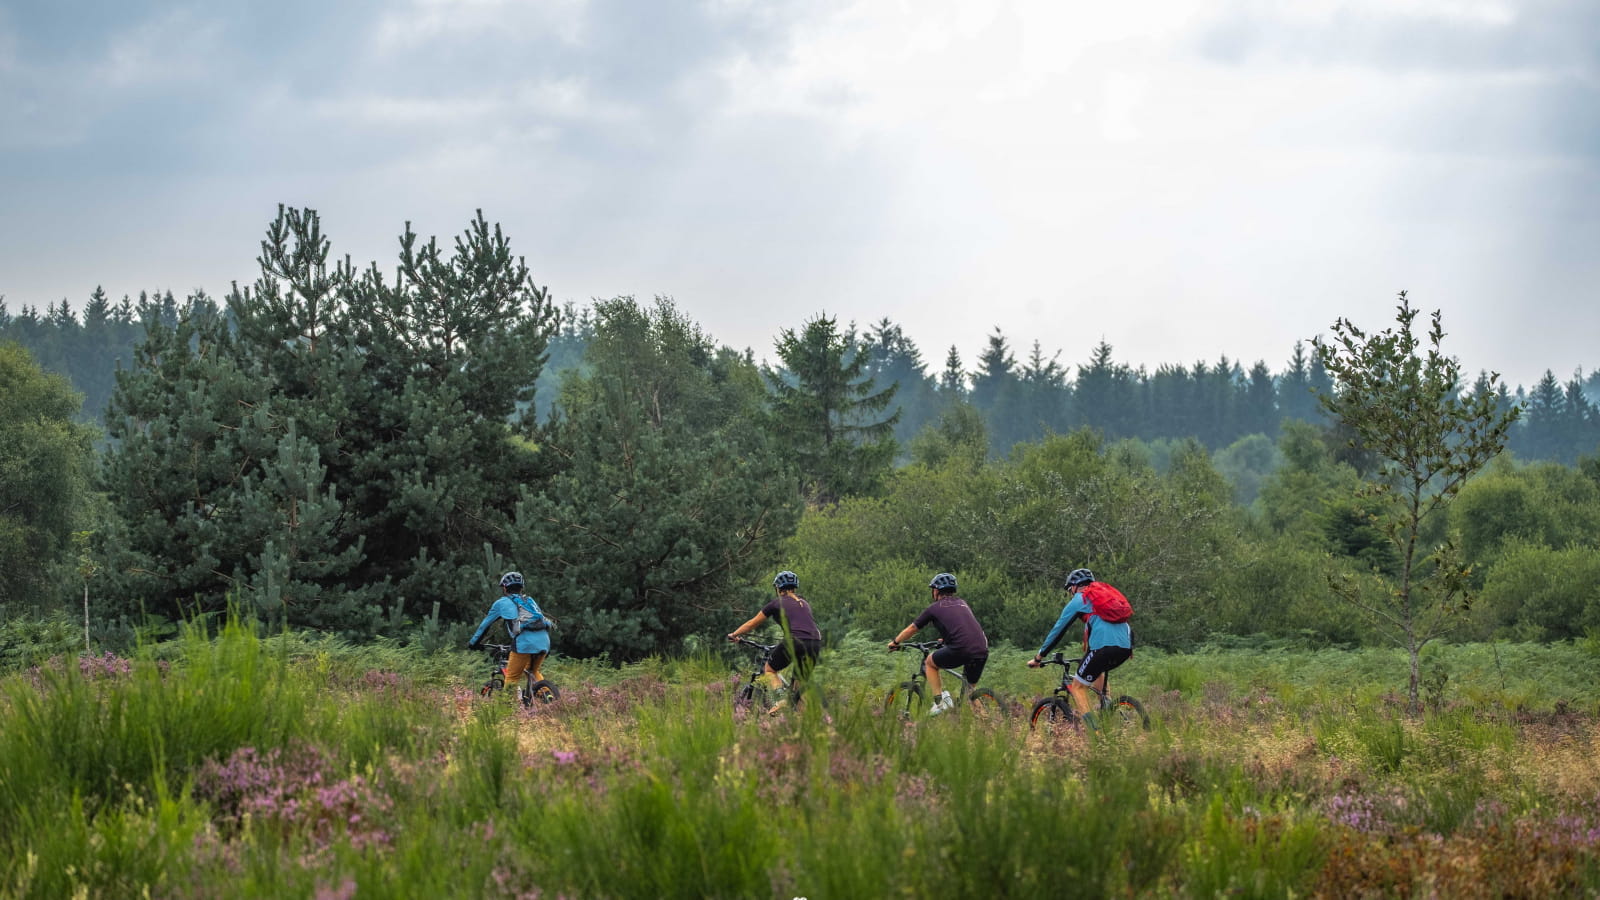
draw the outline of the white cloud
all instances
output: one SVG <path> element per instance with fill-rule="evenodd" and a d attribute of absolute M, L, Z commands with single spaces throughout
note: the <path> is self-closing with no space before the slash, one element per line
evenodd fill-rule
<path fill-rule="evenodd" d="M 24 192 L 1 229 L 0 268 L 12 298 L 74 296 L 83 265 L 47 272 L 41 231 L 23 223 L 71 207 L 97 280 L 138 271 L 126 289 L 147 287 L 151 266 L 116 228 L 129 218 L 115 203 L 152 200 L 171 220 L 160 258 L 176 284 L 217 284 L 212 271 L 233 274 L 255 253 L 247 233 L 277 200 L 323 208 L 338 251 L 383 258 L 403 220 L 421 232 L 452 234 L 476 207 L 500 222 L 561 298 L 668 293 L 721 340 L 765 352 L 779 329 L 824 310 L 861 322 L 890 317 L 940 360 L 951 343 L 971 362 L 996 324 L 1018 344 L 1063 349 L 1066 362 L 1105 337 L 1132 363 L 1192 362 L 1224 355 L 1279 367 L 1295 341 L 1324 329 L 1336 314 L 1380 326 L 1390 317 L 1394 291 L 1409 287 L 1420 305 L 1443 307 L 1467 362 L 1533 380 L 1503 360 L 1514 351 L 1542 369 L 1592 363 L 1591 338 L 1600 321 L 1590 297 L 1600 240 L 1600 81 L 1594 49 L 1597 17 L 1581 0 L 1151 0 L 1135 4 L 1062 3 L 1059 0 L 707 0 L 698 4 L 628 4 L 608 0 L 409 0 L 373 13 L 345 12 L 339 29 L 312 20 L 267 42 L 237 22 L 207 28 L 199 8 L 158 4 L 142 24 L 81 44 L 94 49 L 86 65 L 66 69 L 12 40 L 0 18 L 0 110 L 24 126 L 0 134 L 11 170 L 76 158 L 37 150 L 45 142 L 96 161 L 61 162 L 61 180 Z M 210 233 L 217 207 L 241 208 L 235 258 L 214 260 L 220 237 L 184 256 L 183 233 Z M 143 155 L 113 159 L 86 151 L 105 131 Z M 128 180 L 113 164 L 166 168 Z M 1539 321 L 1564 316 L 1560 333 L 1544 339 Z M 210 106 L 197 113 L 195 84 L 208 87 Z M 1524 316 L 1507 312 L 1510 299 L 1532 304 Z"/>
<path fill-rule="evenodd" d="M 113 91 L 144 88 L 205 78 L 212 67 L 220 26 L 215 20 L 203 19 L 186 9 L 177 9 L 157 15 L 120 34 L 112 36 L 102 57 L 93 68 L 93 78 L 97 90 Z"/>
<path fill-rule="evenodd" d="M 440 40 L 459 42 L 490 35 L 550 36 L 572 45 L 582 41 L 586 0 L 413 0 L 409 4 L 384 13 L 373 32 L 373 45 L 380 53 L 399 53 L 424 48 Z"/>

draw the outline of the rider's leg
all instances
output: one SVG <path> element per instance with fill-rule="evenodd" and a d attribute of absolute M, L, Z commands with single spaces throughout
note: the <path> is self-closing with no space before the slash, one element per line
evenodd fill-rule
<path fill-rule="evenodd" d="M 1068 683 L 1069 692 L 1080 715 L 1092 712 L 1097 705 L 1098 697 L 1091 688 L 1075 678 Z"/>
<path fill-rule="evenodd" d="M 784 683 L 780 674 L 769 661 L 765 666 L 762 678 L 775 693 L 783 690 Z M 768 715 L 777 715 L 788 706 L 789 698 L 786 693 L 778 697 L 768 711 Z"/>
<path fill-rule="evenodd" d="M 943 692 L 940 668 L 934 661 L 931 655 L 924 661 L 924 672 L 933 696 L 937 700 Z"/>
<path fill-rule="evenodd" d="M 524 673 L 528 671 L 534 660 L 534 655 L 511 651 L 504 672 L 505 685 L 509 690 L 518 684 L 518 680 Z"/>
<path fill-rule="evenodd" d="M 1098 681 L 1103 681 L 1104 671 L 1101 667 L 1104 659 L 1096 658 L 1101 656 L 1101 651 L 1089 650 L 1085 654 L 1072 678 L 1068 682 L 1069 692 L 1080 715 L 1086 716 L 1098 707 L 1098 695 L 1094 693 L 1093 685 Z"/>
<path fill-rule="evenodd" d="M 548 651 L 531 655 L 531 665 L 532 673 L 531 677 L 533 681 L 538 681 L 543 679 L 541 672 L 542 665 L 548 656 Z"/>

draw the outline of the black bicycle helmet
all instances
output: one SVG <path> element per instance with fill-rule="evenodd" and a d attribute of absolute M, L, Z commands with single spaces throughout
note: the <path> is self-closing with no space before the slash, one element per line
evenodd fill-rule
<path fill-rule="evenodd" d="M 1079 568 L 1071 571 L 1067 576 L 1063 587 L 1069 589 L 1093 582 L 1096 580 L 1092 572 L 1086 568 Z"/>
<path fill-rule="evenodd" d="M 778 590 L 793 589 L 797 589 L 799 581 L 798 576 L 792 571 L 785 570 L 778 573 L 773 580 L 773 587 Z"/>
<path fill-rule="evenodd" d="M 524 586 L 524 579 L 520 572 L 512 571 L 502 576 L 500 580 L 500 584 L 502 588 L 513 588 L 519 590 Z"/>
<path fill-rule="evenodd" d="M 928 586 L 938 590 L 955 590 L 957 586 L 957 581 L 954 575 L 947 573 L 941 573 L 933 577 Z"/>

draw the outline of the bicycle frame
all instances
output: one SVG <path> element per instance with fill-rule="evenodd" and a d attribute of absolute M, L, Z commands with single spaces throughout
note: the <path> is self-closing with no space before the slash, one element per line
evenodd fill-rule
<path fill-rule="evenodd" d="M 510 645 L 502 644 L 483 644 L 484 651 L 489 655 L 492 667 L 489 680 L 479 690 L 480 696 L 487 696 L 505 687 L 505 669 L 509 662 L 509 657 L 514 648 Z M 537 698 L 546 703 L 552 702 L 559 697 L 559 692 L 555 685 L 544 679 L 535 680 L 531 667 L 524 675 L 524 685 L 518 689 L 518 697 L 524 705 L 531 705 L 533 699 Z"/>
<path fill-rule="evenodd" d="M 1030 719 L 1030 728 L 1038 728 L 1042 716 L 1046 722 L 1062 721 L 1076 726 L 1080 717 L 1071 695 L 1071 685 L 1075 683 L 1088 688 L 1098 699 L 1097 708 L 1100 713 L 1120 718 L 1124 723 L 1137 722 L 1145 731 L 1150 729 L 1150 719 L 1137 699 L 1123 694 L 1113 699 L 1109 692 L 1109 673 L 1105 675 L 1105 688 L 1096 688 L 1091 684 L 1085 685 L 1076 679 L 1075 672 L 1083 657 L 1067 660 L 1061 652 L 1057 652 L 1049 659 L 1041 661 L 1041 666 L 1058 665 L 1063 667 L 1062 680 L 1049 697 L 1036 701 Z"/>
<path fill-rule="evenodd" d="M 764 711 L 770 711 L 777 692 L 788 689 L 791 704 L 798 707 L 804 698 L 815 693 L 816 687 L 805 680 L 792 680 L 780 672 L 775 672 L 779 684 L 775 687 L 768 684 L 764 677 L 770 660 L 781 644 L 765 644 L 742 636 L 733 643 L 747 647 L 754 651 L 755 663 L 747 681 L 736 691 L 733 700 L 736 709 L 758 708 Z"/>
<path fill-rule="evenodd" d="M 898 710 L 903 718 L 910 718 L 914 708 L 928 693 L 923 686 L 927 679 L 926 666 L 928 660 L 935 651 L 944 646 L 944 640 L 904 643 L 899 647 L 919 650 L 922 654 L 910 678 L 890 691 L 886 704 L 887 710 L 894 713 L 903 701 L 904 707 Z M 958 708 L 968 703 L 974 712 L 986 715 L 1008 716 L 1009 712 L 1004 702 L 988 688 L 973 688 L 960 670 L 940 667 L 941 683 L 946 678 L 954 679 L 955 685 L 944 684 L 944 689 L 949 691 Z"/>
<path fill-rule="evenodd" d="M 779 645 L 775 644 L 765 644 L 741 636 L 735 643 L 749 647 L 756 651 L 754 669 L 750 675 L 747 685 L 754 685 L 764 687 L 770 687 L 762 681 L 766 668 Z M 789 687 L 790 682 L 782 673 L 778 671 L 779 688 Z"/>
<path fill-rule="evenodd" d="M 921 651 L 922 657 L 917 663 L 908 683 L 919 686 L 927 681 L 926 662 L 933 652 L 944 646 L 944 640 L 924 642 L 909 642 L 901 644 L 901 648 L 911 648 Z M 950 691 L 952 697 L 959 700 L 965 696 L 970 687 L 962 673 L 955 669 L 945 669 L 940 667 L 941 678 L 952 677 L 956 680 L 958 689 Z"/>
<path fill-rule="evenodd" d="M 1104 675 L 1105 688 L 1098 688 L 1091 684 L 1084 684 L 1076 679 L 1075 672 L 1083 657 L 1065 659 L 1061 652 L 1057 652 L 1049 659 L 1041 661 L 1041 666 L 1060 665 L 1064 668 L 1060 683 L 1053 691 L 1053 696 L 1071 695 L 1071 685 L 1077 684 L 1090 690 L 1098 696 L 1098 707 L 1103 710 L 1109 708 L 1111 704 L 1109 693 L 1109 674 Z"/>

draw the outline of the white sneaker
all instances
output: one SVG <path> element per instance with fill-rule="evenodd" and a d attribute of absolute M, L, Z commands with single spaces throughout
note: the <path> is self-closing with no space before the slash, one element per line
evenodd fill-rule
<path fill-rule="evenodd" d="M 934 702 L 930 711 L 930 715 L 937 715 L 950 710 L 954 709 L 955 705 L 954 701 L 950 694 L 946 691 Z"/>

